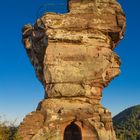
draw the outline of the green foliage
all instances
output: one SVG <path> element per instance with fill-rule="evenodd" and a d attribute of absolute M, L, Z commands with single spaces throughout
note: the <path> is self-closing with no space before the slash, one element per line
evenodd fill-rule
<path fill-rule="evenodd" d="M 5 122 L 1 122 L 0 120 L 0 140 L 20 140 L 17 135 L 17 127 L 15 127 L 15 125 L 11 123 L 10 125 L 5 125 L 7 124 L 6 120 Z"/>
<path fill-rule="evenodd" d="M 117 138 L 120 140 L 140 140 L 140 105 L 138 105 L 127 109 L 120 113 L 116 116 L 113 119 L 114 124 L 114 128 L 116 132 Z"/>

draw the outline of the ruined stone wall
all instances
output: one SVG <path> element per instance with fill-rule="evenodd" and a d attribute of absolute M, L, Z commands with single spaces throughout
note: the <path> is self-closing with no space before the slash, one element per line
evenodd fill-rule
<path fill-rule="evenodd" d="M 19 133 L 24 140 L 63 140 L 66 127 L 72 123 L 74 123 L 81 130 L 82 140 L 116 140 L 115 134 L 113 129 L 111 113 L 100 104 L 100 101 L 102 97 L 102 89 L 107 86 L 112 79 L 120 73 L 120 61 L 118 56 L 113 50 L 122 38 L 123 38 L 124 34 L 126 21 L 125 16 L 119 4 L 114 0 L 69 0 L 69 13 L 64 14 L 48 13 L 44 14 L 33 26 L 27 24 L 23 29 L 23 41 L 28 55 L 34 67 L 37 76 L 44 86 L 45 92 L 45 98 L 38 106 L 37 111 L 30 114 L 25 118 L 19 129 Z"/>

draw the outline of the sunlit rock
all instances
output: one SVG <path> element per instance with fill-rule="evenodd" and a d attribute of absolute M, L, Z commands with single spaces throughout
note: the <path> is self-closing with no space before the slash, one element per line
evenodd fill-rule
<path fill-rule="evenodd" d="M 37 20 L 34 26 L 26 25 L 23 29 L 23 41 L 28 55 L 38 78 L 43 84 L 45 91 L 45 99 L 38 105 L 37 110 L 26 117 L 19 128 L 19 134 L 23 140 L 117 140 L 113 129 L 111 113 L 100 104 L 100 101 L 102 97 L 102 89 L 108 85 L 110 81 L 120 73 L 120 60 L 116 53 L 112 51 L 123 37 L 125 29 L 126 21 L 125 16 L 119 4 L 114 0 L 69 0 L 69 12 L 65 14 L 47 13 Z"/>

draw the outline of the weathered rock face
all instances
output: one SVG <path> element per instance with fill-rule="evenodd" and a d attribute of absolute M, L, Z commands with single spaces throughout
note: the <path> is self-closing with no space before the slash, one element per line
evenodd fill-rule
<path fill-rule="evenodd" d="M 126 21 L 125 16 L 119 4 L 114 0 L 69 0 L 69 12 L 65 14 L 47 13 L 39 19 L 37 21 L 34 26 L 26 25 L 23 29 L 23 41 L 29 57 L 35 69 L 38 78 L 44 86 L 45 90 L 45 98 L 39 105 L 36 112 L 34 112 L 27 116 L 19 128 L 19 133 L 23 140 L 94 140 L 116 140 L 115 134 L 113 129 L 112 122 L 111 113 L 101 106 L 100 102 L 103 88 L 108 85 L 111 80 L 120 73 L 120 61 L 118 55 L 113 50 L 123 37 L 125 28 Z"/>

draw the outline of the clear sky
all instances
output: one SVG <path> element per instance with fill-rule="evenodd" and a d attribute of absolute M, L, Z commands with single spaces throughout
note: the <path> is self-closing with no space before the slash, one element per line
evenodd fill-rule
<path fill-rule="evenodd" d="M 21 41 L 21 30 L 22 26 L 28 23 L 34 23 L 37 17 L 41 15 L 44 10 L 44 6 L 39 13 L 38 10 L 42 5 L 48 2 L 59 3 L 65 3 L 66 0 L 1 0 L 0 5 L 0 116 L 5 115 L 8 120 L 13 120 L 17 118 L 20 122 L 25 115 L 32 111 L 36 108 L 39 101 L 43 99 L 44 93 L 43 87 L 36 77 L 32 66 L 29 61 Z M 119 55 L 122 61 L 122 65 L 121 70 L 122 71 L 121 75 L 113 80 L 109 86 L 104 90 L 103 100 L 102 101 L 103 105 L 107 107 L 114 115 L 126 108 L 133 105 L 140 104 L 140 42 L 140 0 L 119 0 L 126 14 L 127 18 L 127 28 L 125 37 L 118 46 L 115 50 Z M 60 5 L 59 8 L 53 6 L 52 9 L 63 12 L 67 9 Z"/>

